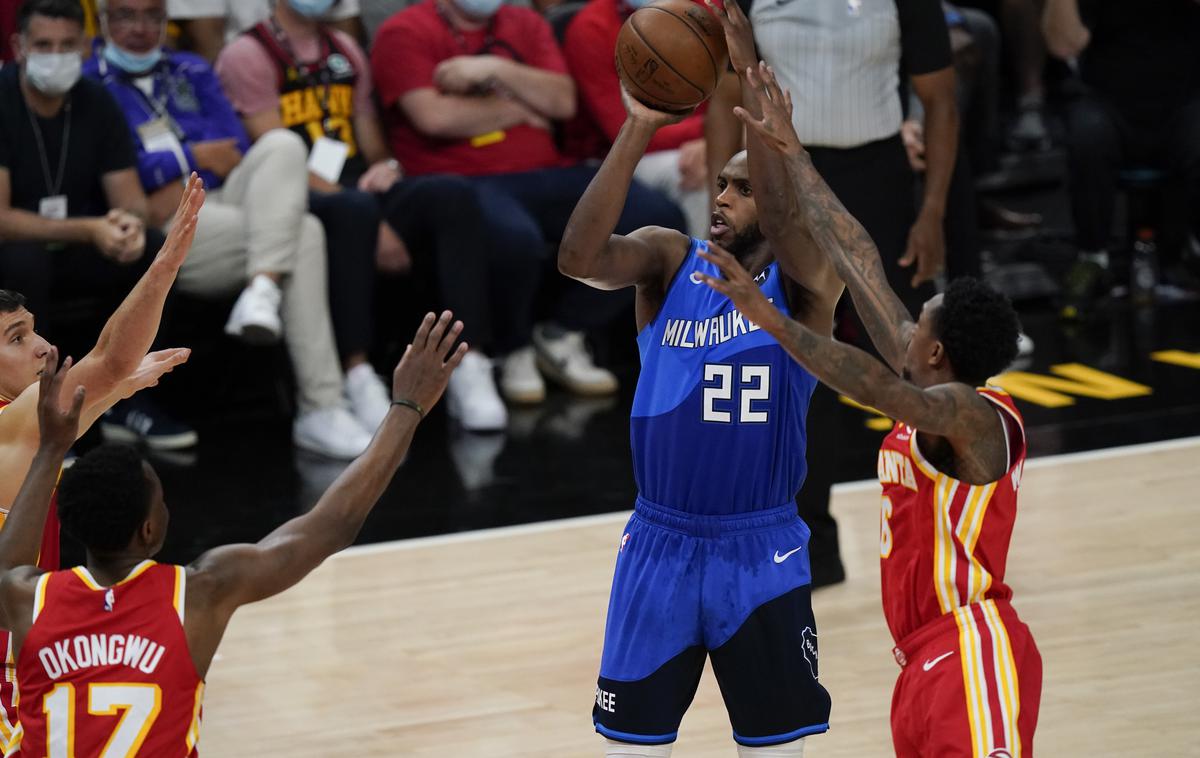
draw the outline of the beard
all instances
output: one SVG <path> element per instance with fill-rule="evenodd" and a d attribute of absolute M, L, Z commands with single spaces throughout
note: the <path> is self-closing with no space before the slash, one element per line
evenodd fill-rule
<path fill-rule="evenodd" d="M 754 251 L 756 247 L 766 240 L 757 223 L 755 223 L 737 231 L 728 244 L 723 247 L 740 262 L 744 263 L 745 259 Z"/>
<path fill-rule="evenodd" d="M 910 370 L 906 367 L 902 369 L 901 375 L 904 380 L 910 383 L 912 382 L 912 374 Z"/>

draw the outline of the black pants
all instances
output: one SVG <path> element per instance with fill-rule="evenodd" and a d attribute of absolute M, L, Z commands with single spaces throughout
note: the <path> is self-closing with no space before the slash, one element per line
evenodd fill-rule
<path fill-rule="evenodd" d="M 910 311 L 916 315 L 921 305 L 935 293 L 931 283 L 915 289 L 909 285 L 914 270 L 900 267 L 898 262 L 905 252 L 909 232 L 915 219 L 914 178 L 901 141 L 898 136 L 850 149 L 810 148 L 814 165 L 847 210 L 861 223 L 878 247 L 889 282 Z M 797 500 L 799 514 L 811 529 L 810 557 L 816 581 L 839 560 L 836 522 L 829 512 L 829 496 L 837 465 L 838 431 L 850 417 L 834 391 L 821 384 L 815 390 L 808 417 L 808 476 Z"/>
<path fill-rule="evenodd" d="M 375 259 L 381 214 L 379 201 L 375 195 L 355 189 L 348 189 L 335 193 L 309 191 L 309 210 L 322 222 L 326 237 L 330 313 L 338 351 L 341 358 L 369 351 L 373 337 L 373 307 L 375 272 Z"/>
<path fill-rule="evenodd" d="M 166 239 L 160 230 L 148 228 L 146 232 L 146 252 L 137 261 L 121 265 L 104 256 L 95 248 L 81 245 L 55 246 L 37 242 L 0 242 L 0 287 L 24 294 L 28 310 L 35 316 L 37 332 L 59 347 L 61 356 L 73 355 L 77 360 L 91 350 L 107 320 L 145 272 Z"/>
<path fill-rule="evenodd" d="M 597 166 L 580 165 L 569 167 L 471 178 L 478 191 L 492 240 L 490 245 L 493 288 L 491 292 L 496 320 L 505 319 L 504 344 L 496 345 L 499 353 L 527 345 L 531 339 L 535 299 L 545 276 L 557 291 L 549 318 L 567 329 L 584 331 L 607 325 L 632 302 L 631 292 L 604 292 L 558 276 L 554 251 L 582 194 L 597 171 Z M 645 226 L 663 226 L 683 231 L 687 227 L 681 210 L 665 196 L 634 181 L 615 230 L 622 235 Z"/>
<path fill-rule="evenodd" d="M 1098 96 L 1087 95 L 1072 103 L 1067 113 L 1070 190 L 1078 246 L 1085 251 L 1106 250 L 1110 241 L 1117 188 L 1117 174 L 1121 168 L 1134 164 L 1163 169 L 1182 181 L 1185 187 L 1192 231 L 1200 234 L 1200 96 L 1183 106 L 1161 114 L 1139 114 L 1136 121 Z"/>
<path fill-rule="evenodd" d="M 424 279 L 432 280 L 437 290 L 439 304 L 453 311 L 464 324 L 463 339 L 474 346 L 494 348 L 495 336 L 492 327 L 493 314 L 490 305 L 489 278 L 489 254 L 491 240 L 475 186 L 465 178 L 446 174 L 406 178 L 381 197 L 382 215 L 406 245 L 413 260 L 415 272 Z"/>

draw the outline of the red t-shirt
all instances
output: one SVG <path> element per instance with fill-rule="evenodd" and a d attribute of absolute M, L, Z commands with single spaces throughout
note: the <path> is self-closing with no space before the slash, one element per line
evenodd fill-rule
<path fill-rule="evenodd" d="M 620 85 L 614 62 L 614 55 L 619 29 L 630 12 L 620 0 L 591 0 L 571 21 L 564 39 L 563 52 L 570 72 L 578 88 L 580 103 L 578 114 L 567 126 L 565 137 L 566 152 L 572 157 L 582 159 L 603 157 L 615 139 L 626 117 L 620 91 Z M 649 144 L 647 152 L 679 148 L 683 143 L 703 137 L 703 107 L 682 122 L 659 129 Z"/>
<path fill-rule="evenodd" d="M 552 72 L 567 74 L 566 66 L 548 23 L 531 9 L 503 5 L 485 30 L 455 32 L 439 14 L 434 0 L 427 0 L 393 15 L 378 30 L 371 52 L 372 72 L 383 105 L 392 151 L 410 175 L 441 173 L 481 175 L 535 170 L 564 164 L 549 131 L 523 125 L 490 132 L 468 139 L 431 138 L 418 132 L 398 105 L 400 97 L 419 88 L 433 88 L 433 74 L 439 62 L 461 55 L 493 54 Z"/>

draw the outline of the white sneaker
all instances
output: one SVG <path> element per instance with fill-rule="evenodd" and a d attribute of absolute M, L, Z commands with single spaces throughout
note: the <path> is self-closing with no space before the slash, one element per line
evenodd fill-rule
<path fill-rule="evenodd" d="M 541 403 L 545 398 L 546 387 L 536 365 L 536 354 L 533 346 L 527 346 L 511 353 L 502 360 L 500 371 L 500 388 L 505 398 L 514 403 L 525 404 Z"/>
<path fill-rule="evenodd" d="M 552 338 L 548 336 L 544 327 L 540 326 L 534 328 L 533 341 L 536 348 L 538 367 L 546 377 L 560 384 L 573 393 L 583 395 L 605 395 L 615 393 L 618 387 L 618 381 L 610 371 L 596 366 L 580 332 L 564 332 L 561 337 Z"/>
<path fill-rule="evenodd" d="M 269 345 L 278 341 L 282 333 L 282 324 L 280 314 L 280 306 L 282 294 L 278 285 L 268 277 L 260 274 L 255 276 L 236 301 L 225 327 L 226 333 L 253 345 Z"/>
<path fill-rule="evenodd" d="M 390 392 L 369 363 L 363 363 L 356 366 L 345 374 L 345 393 L 348 399 L 350 411 L 365 429 L 373 433 L 380 425 L 390 409 L 391 403 Z"/>
<path fill-rule="evenodd" d="M 326 407 L 303 413 L 295 419 L 293 429 L 293 440 L 296 447 L 332 458 L 349 460 L 357 457 L 364 452 L 371 441 L 372 436 L 349 411 L 341 407 Z"/>
<path fill-rule="evenodd" d="M 477 351 L 469 351 L 450 377 L 446 393 L 446 406 L 448 414 L 459 421 L 464 430 L 476 432 L 499 431 L 506 428 L 508 420 L 507 410 L 497 391 L 491 362 L 488 358 Z"/>

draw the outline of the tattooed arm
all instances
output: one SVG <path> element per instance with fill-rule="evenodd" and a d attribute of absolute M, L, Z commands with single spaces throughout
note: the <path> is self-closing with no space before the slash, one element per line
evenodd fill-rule
<path fill-rule="evenodd" d="M 769 242 L 773 254 L 784 274 L 805 291 L 804 301 L 791 303 L 798 311 L 793 314 L 798 320 L 819 333 L 832 333 L 835 307 L 844 289 L 842 280 L 809 232 L 800 207 L 801 200 L 783 164 L 753 129 L 746 132 L 747 158 L 760 229 Z M 759 93 L 763 88 L 762 82 L 748 77 L 758 65 L 753 34 L 750 23 L 736 2 L 729 2 L 720 7 L 711 0 L 706 1 L 708 8 L 721 22 L 725 33 L 730 62 L 741 83 L 742 107 L 754 118 L 762 118 Z M 786 102 L 785 124 L 780 127 L 791 130 L 791 99 Z"/>
<path fill-rule="evenodd" d="M 790 97 L 782 91 L 770 70 L 761 65 L 757 71 L 752 70 L 747 74 L 762 117 L 756 118 L 743 107 L 734 111 L 765 146 L 780 154 L 781 163 L 794 190 L 790 193 L 797 201 L 797 208 L 807 232 L 828 258 L 851 293 L 857 310 L 882 357 L 898 374 L 902 370 L 905 351 L 915 325 L 911 316 L 889 284 L 876 246 L 864 228 L 845 208 L 818 173 L 791 126 L 790 115 Z"/>
<path fill-rule="evenodd" d="M 860 403 L 872 407 L 925 433 L 948 438 L 955 447 L 972 444 L 979 436 L 979 429 L 998 428 L 996 410 L 970 386 L 955 382 L 922 389 L 902 379 L 870 355 L 855 347 L 836 341 L 784 316 L 765 296 L 749 274 L 729 253 L 710 243 L 708 252 L 699 254 L 722 270 L 723 278 L 699 275 L 706 284 L 729 297 L 745 316 L 773 336 L 788 353 L 822 382 Z"/>

